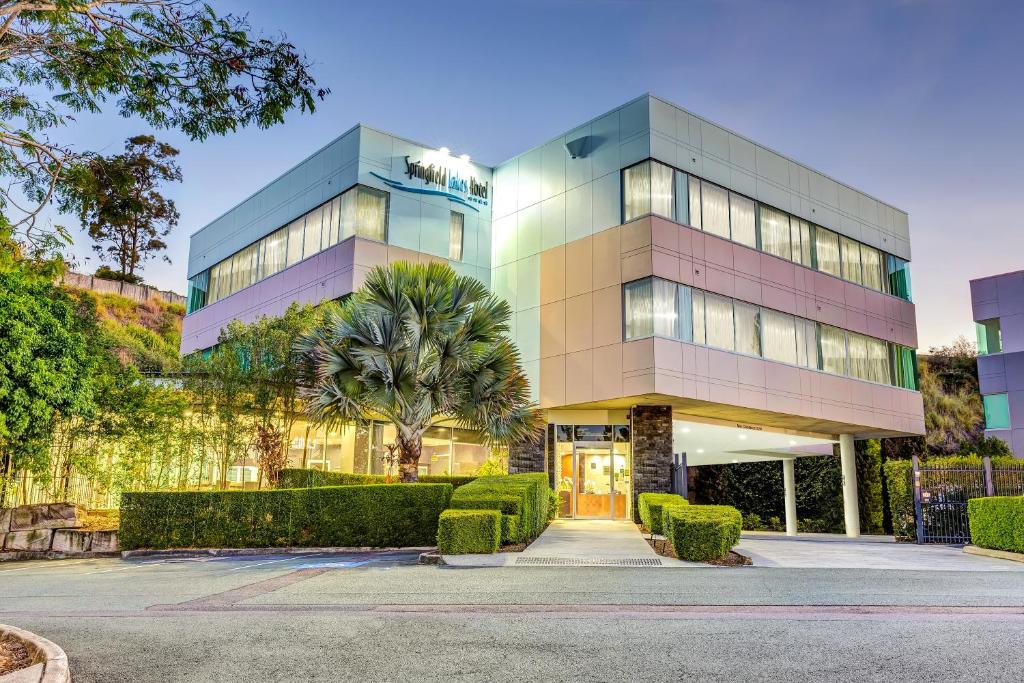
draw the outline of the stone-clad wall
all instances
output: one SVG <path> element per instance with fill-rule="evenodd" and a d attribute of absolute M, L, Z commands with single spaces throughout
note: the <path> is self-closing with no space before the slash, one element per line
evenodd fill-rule
<path fill-rule="evenodd" d="M 26 505 L 11 509 L 0 510 L 0 553 L 48 553 L 113 552 L 118 550 L 117 530 L 89 531 L 78 528 L 83 525 L 83 511 L 75 505 L 67 503 Z"/>
<path fill-rule="evenodd" d="M 639 494 L 647 492 L 670 493 L 672 473 L 672 406 L 634 406 L 632 410 L 631 417 L 634 512 L 634 516 L 637 520 L 637 498 Z"/>
<path fill-rule="evenodd" d="M 508 472 L 512 474 L 531 472 L 545 472 L 545 455 L 546 431 L 541 431 L 532 439 L 520 442 L 509 447 Z"/>

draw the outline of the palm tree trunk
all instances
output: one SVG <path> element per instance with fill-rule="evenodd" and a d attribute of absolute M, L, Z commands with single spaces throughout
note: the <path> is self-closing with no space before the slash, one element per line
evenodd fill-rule
<path fill-rule="evenodd" d="M 396 442 L 399 447 L 399 467 L 400 481 L 404 483 L 414 483 L 418 481 L 418 464 L 420 459 L 422 443 L 422 437 L 418 436 L 405 438 L 399 433 L 396 437 Z"/>

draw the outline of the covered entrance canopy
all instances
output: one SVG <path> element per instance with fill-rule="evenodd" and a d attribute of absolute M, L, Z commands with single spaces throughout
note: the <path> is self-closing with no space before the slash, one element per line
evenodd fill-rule
<path fill-rule="evenodd" d="M 830 435 L 813 434 L 792 430 L 776 429 L 759 425 L 711 420 L 700 418 L 673 416 L 673 452 L 679 454 L 685 453 L 687 466 L 713 465 L 752 462 L 821 455 L 833 455 L 833 444 L 839 441 Z"/>

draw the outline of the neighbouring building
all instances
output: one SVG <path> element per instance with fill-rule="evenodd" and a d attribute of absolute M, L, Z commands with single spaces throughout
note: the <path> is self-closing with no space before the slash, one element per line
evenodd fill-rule
<path fill-rule="evenodd" d="M 359 287 L 370 267 L 397 260 L 442 260 L 484 282 L 514 309 L 513 337 L 549 426 L 542 440 L 510 449 L 510 470 L 549 472 L 566 516 L 623 518 L 631 515 L 637 493 L 669 490 L 678 466 L 780 460 L 785 474 L 788 529 L 796 530 L 793 458 L 831 454 L 840 443 L 848 534 L 858 534 L 853 439 L 923 434 L 924 422 L 916 372 L 917 331 L 909 277 L 910 241 L 907 213 L 657 97 L 645 95 L 493 167 L 359 124 L 190 237 L 188 313 L 184 321 L 182 353 L 209 348 L 227 321 L 279 314 L 291 303 L 339 299 Z M 302 425 L 292 435 L 292 464 L 361 472 L 379 471 L 383 444 L 394 438 L 391 425 L 333 432 Z M 425 446 L 422 472 L 469 472 L 487 455 L 473 435 L 441 425 Z"/>
<path fill-rule="evenodd" d="M 970 281 L 972 308 L 977 331 L 979 383 L 983 401 L 986 436 L 999 438 L 1006 442 L 1017 457 L 1024 457 L 1024 270 L 977 279 Z"/>

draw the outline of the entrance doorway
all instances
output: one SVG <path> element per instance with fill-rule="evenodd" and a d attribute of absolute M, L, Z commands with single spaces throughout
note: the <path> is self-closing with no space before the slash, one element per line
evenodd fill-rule
<path fill-rule="evenodd" d="M 600 442 L 575 442 L 570 449 L 566 449 L 560 454 L 559 475 L 560 517 L 606 519 L 630 519 L 630 469 L 628 444 Z"/>

